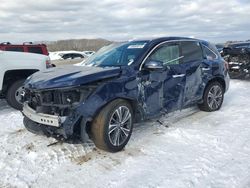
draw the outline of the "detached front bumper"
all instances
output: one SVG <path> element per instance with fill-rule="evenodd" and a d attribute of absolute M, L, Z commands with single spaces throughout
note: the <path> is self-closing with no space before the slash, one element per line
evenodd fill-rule
<path fill-rule="evenodd" d="M 23 113 L 26 117 L 35 122 L 41 124 L 54 127 L 60 127 L 62 123 L 64 123 L 66 119 L 66 117 L 63 117 L 52 115 L 41 113 L 37 113 L 36 111 L 29 107 L 30 106 L 26 103 L 24 103 L 23 109 Z"/>
<path fill-rule="evenodd" d="M 84 122 L 83 119 L 80 114 L 74 112 L 69 116 L 59 116 L 41 113 L 38 113 L 29 106 L 28 103 L 24 103 L 23 109 L 23 113 L 24 117 L 23 122 L 26 129 L 35 134 L 39 134 L 48 136 L 49 137 L 53 137 L 57 139 L 67 139 L 72 137 L 74 133 L 74 129 L 77 124 L 78 126 L 78 122 Z"/>

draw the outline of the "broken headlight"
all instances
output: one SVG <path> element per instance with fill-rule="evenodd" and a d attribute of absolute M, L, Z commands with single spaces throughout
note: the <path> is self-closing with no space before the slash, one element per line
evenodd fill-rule
<path fill-rule="evenodd" d="M 77 104 L 81 102 L 86 100 L 89 95 L 93 92 L 94 88 L 90 87 L 80 87 L 78 88 L 62 90 L 61 89 L 55 90 L 51 90 L 42 92 L 39 94 L 38 95 L 41 101 L 42 105 L 72 105 Z"/>
<path fill-rule="evenodd" d="M 62 103 L 63 104 L 70 104 L 79 103 L 81 98 L 81 92 L 79 91 L 75 91 L 75 90 L 73 91 L 67 91 L 62 93 L 62 99 L 61 97 Z"/>

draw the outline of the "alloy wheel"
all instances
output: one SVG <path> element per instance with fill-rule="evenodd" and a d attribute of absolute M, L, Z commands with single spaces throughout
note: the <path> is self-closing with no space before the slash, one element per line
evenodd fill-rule
<path fill-rule="evenodd" d="M 23 96 L 24 91 L 24 87 L 22 86 L 18 88 L 15 93 L 15 98 L 18 103 L 22 104 L 21 100 Z"/>
<path fill-rule="evenodd" d="M 209 91 L 207 99 L 208 103 L 208 105 L 210 108 L 210 109 L 214 110 L 218 109 L 221 105 L 223 98 L 223 92 L 221 87 L 217 85 L 214 85 L 214 87 L 213 85 Z"/>
<path fill-rule="evenodd" d="M 119 106 L 113 113 L 111 116 L 109 123 L 109 127 L 108 132 L 110 142 L 115 146 L 119 146 L 123 144 L 127 139 L 129 137 L 132 126 L 132 116 L 129 108 L 125 106 Z"/>

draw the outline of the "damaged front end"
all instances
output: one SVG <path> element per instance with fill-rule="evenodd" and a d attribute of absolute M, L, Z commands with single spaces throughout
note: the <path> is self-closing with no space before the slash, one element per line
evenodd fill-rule
<path fill-rule="evenodd" d="M 88 96 L 96 89 L 97 85 L 91 85 L 75 87 L 71 88 L 63 88 L 43 90 L 35 90 L 26 88 L 24 98 L 23 96 L 24 105 L 23 110 L 24 120 L 24 124 L 27 129 L 32 132 L 36 134 L 43 134 L 54 137 L 60 139 L 65 139 L 69 138 L 73 136 L 75 125 L 81 123 L 82 119 L 81 113 L 77 110 L 80 105 L 84 103 Z"/>
<path fill-rule="evenodd" d="M 230 78 L 241 79 L 245 79 L 250 78 L 250 53 L 231 53 L 225 52 L 223 57 L 229 64 L 229 72 Z"/>

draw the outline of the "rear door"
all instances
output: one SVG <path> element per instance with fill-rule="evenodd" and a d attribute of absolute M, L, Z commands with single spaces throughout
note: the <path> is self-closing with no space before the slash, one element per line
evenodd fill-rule
<path fill-rule="evenodd" d="M 19 46 L 8 46 L 4 48 L 6 49 L 4 50 L 9 51 L 21 52 L 25 52 L 24 51 L 23 47 Z"/>
<path fill-rule="evenodd" d="M 202 79 L 203 71 L 202 67 L 204 66 L 203 63 L 204 59 L 201 45 L 200 45 L 199 41 L 184 41 L 182 42 L 181 43 L 181 49 L 183 58 L 182 61 L 182 65 L 183 69 L 185 69 L 186 78 L 186 82 L 184 92 L 183 102 L 183 106 L 186 106 L 195 102 L 200 99 L 201 94 L 202 95 L 201 91 L 202 85 Z"/>

